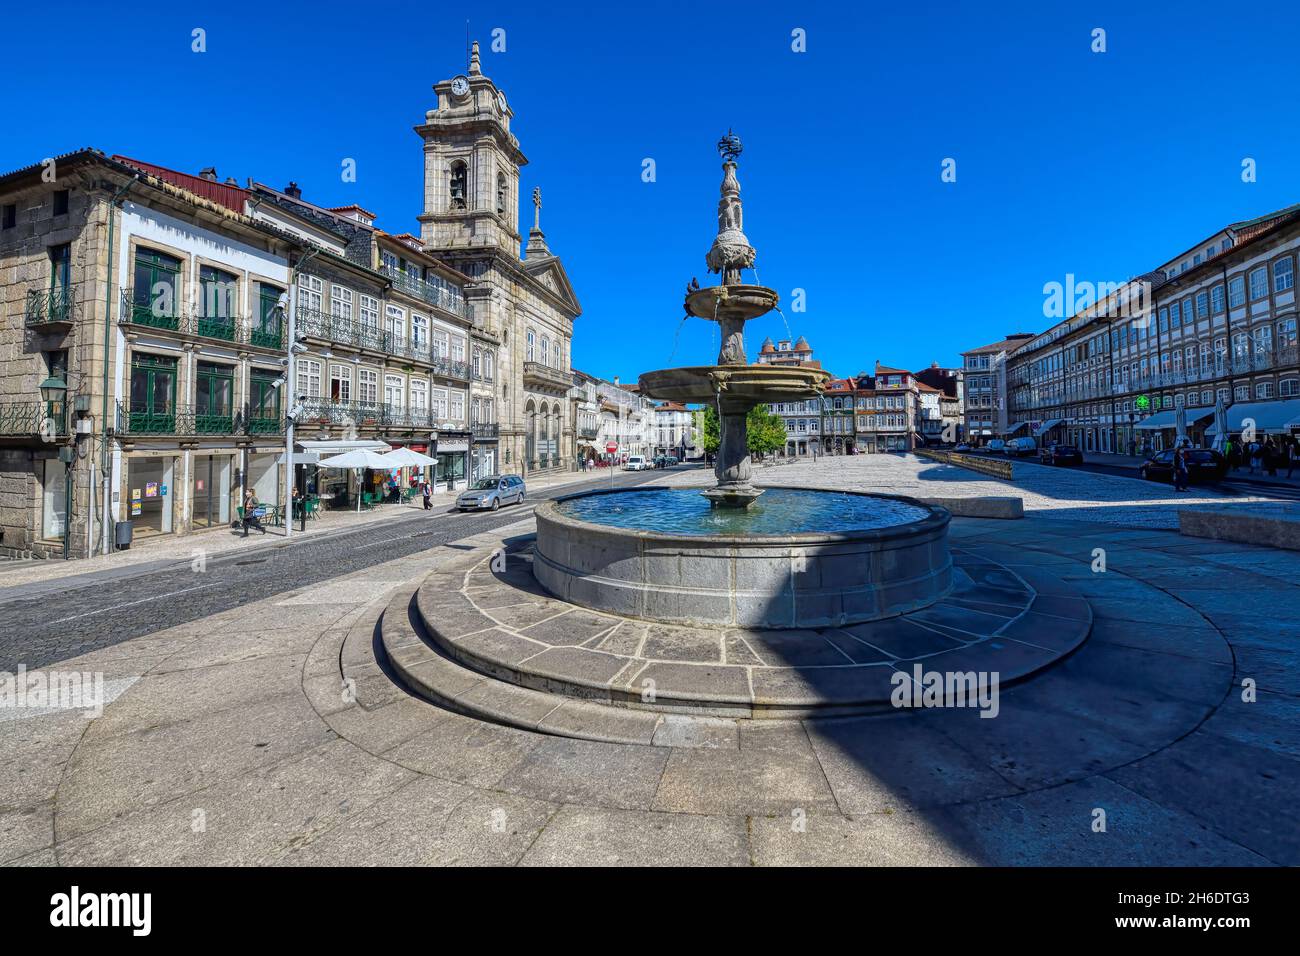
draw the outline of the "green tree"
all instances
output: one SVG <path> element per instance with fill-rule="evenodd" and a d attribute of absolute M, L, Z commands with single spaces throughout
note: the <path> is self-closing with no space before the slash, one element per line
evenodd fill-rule
<path fill-rule="evenodd" d="M 760 455 L 776 451 L 786 446 L 787 430 L 784 420 L 771 412 L 768 405 L 760 405 L 751 409 L 747 415 L 747 448 L 750 453 Z M 716 406 L 705 406 L 701 430 L 703 447 L 708 454 L 716 454 L 720 445 L 720 428 Z"/>
<path fill-rule="evenodd" d="M 706 453 L 716 455 L 720 445 L 720 427 L 716 406 L 708 405 L 703 409 L 702 418 L 699 426 L 702 444 Z"/>
<path fill-rule="evenodd" d="M 763 455 L 783 449 L 787 442 L 787 429 L 784 420 L 779 416 L 772 413 L 768 405 L 760 405 L 751 409 L 747 416 L 747 447 L 751 454 Z"/>

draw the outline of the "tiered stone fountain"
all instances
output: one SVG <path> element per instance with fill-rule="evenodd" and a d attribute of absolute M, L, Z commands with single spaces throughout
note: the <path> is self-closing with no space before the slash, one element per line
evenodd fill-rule
<path fill-rule="evenodd" d="M 650 371 L 639 378 L 642 391 L 650 397 L 684 403 L 713 404 L 719 409 L 720 443 L 715 466 L 717 485 L 703 493 L 714 505 L 746 508 L 763 492 L 753 487 L 747 440 L 747 412 L 765 402 L 799 401 L 818 397 L 830 374 L 818 368 L 749 365 L 744 340 L 744 324 L 769 312 L 778 305 L 779 295 L 770 288 L 742 283 L 742 270 L 753 268 L 757 254 L 745 235 L 736 160 L 741 152 L 740 139 L 730 132 L 719 143 L 724 173 L 718 210 L 718 233 L 705 259 L 710 272 L 722 275 L 720 285 L 689 290 L 684 307 L 690 315 L 719 323 L 722 339 L 716 365 Z"/>
<path fill-rule="evenodd" d="M 720 413 L 720 443 L 715 470 L 716 485 L 699 495 L 689 491 L 654 489 L 589 493 L 539 505 L 534 571 L 539 582 L 557 596 L 587 607 L 665 622 L 783 628 L 833 626 L 877 619 L 928 606 L 952 587 L 946 511 L 908 499 L 784 488 L 767 503 L 752 482 L 746 420 L 749 409 L 766 402 L 816 399 L 830 375 L 819 368 L 748 365 L 744 342 L 744 323 L 775 309 L 779 298 L 774 289 L 742 282 L 742 270 L 753 268 L 757 253 L 744 234 L 736 159 L 741 151 L 740 139 L 729 133 L 718 145 L 724 162 L 717 235 L 705 259 L 710 271 L 721 275 L 719 286 L 689 288 L 685 304 L 688 314 L 719 323 L 722 341 L 716 365 L 650 371 L 639 378 L 643 392 L 654 398 L 715 405 Z"/>

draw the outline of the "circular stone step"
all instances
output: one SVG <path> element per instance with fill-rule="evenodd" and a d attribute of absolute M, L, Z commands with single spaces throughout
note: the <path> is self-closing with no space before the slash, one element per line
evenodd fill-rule
<path fill-rule="evenodd" d="M 533 579 L 528 551 L 506 555 L 504 568 L 488 548 L 467 572 L 434 572 L 421 584 L 404 627 L 392 607 L 384 617 L 384 643 L 396 671 L 424 696 L 485 718 L 560 733 L 601 716 L 627 724 L 627 737 L 647 743 L 665 715 L 751 720 L 829 717 L 893 710 L 897 696 L 932 674 L 995 675 L 999 686 L 1017 681 L 1065 656 L 1085 640 L 1091 626 L 1091 609 L 1072 587 L 1046 572 L 1016 573 L 978 554 L 978 548 L 954 551 L 954 591 L 941 602 L 911 614 L 848 627 L 801 630 L 702 629 L 656 624 L 581 609 L 547 595 Z"/>

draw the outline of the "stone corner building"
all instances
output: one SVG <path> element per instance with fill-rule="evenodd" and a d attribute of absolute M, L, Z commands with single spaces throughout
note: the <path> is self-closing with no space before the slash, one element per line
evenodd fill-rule
<path fill-rule="evenodd" d="M 519 171 L 528 162 L 509 126 L 513 114 L 502 91 L 481 72 L 477 42 L 473 45 L 468 73 L 436 83 L 437 105 L 415 129 L 424 142 L 424 188 L 421 237 L 426 251 L 472 279 L 465 292 L 473 308 L 474 322 L 496 333 L 502 343 L 499 408 L 501 471 L 525 473 L 571 466 L 569 451 L 576 442 L 568 394 L 574 383 L 570 369 L 573 326 L 582 309 L 559 258 L 552 254 L 540 226 L 541 190 L 533 193 L 534 217 L 524 256 L 520 259 Z"/>

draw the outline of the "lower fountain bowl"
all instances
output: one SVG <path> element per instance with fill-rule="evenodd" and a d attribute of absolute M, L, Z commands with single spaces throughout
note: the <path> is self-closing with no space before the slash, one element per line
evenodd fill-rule
<path fill-rule="evenodd" d="M 600 611 L 665 623 L 756 628 L 816 628 L 872 621 L 923 608 L 943 598 L 952 589 L 952 563 L 948 545 L 949 514 L 945 509 L 898 496 L 856 495 L 852 497 L 906 507 L 919 518 L 890 526 L 848 530 L 766 534 L 756 533 L 684 534 L 599 523 L 601 506 L 628 493 L 616 490 L 561 497 L 536 507 L 537 537 L 533 566 L 536 578 L 546 590 L 563 600 Z M 805 489 L 767 489 L 810 495 L 847 495 L 840 492 L 812 492 Z M 699 494 L 697 489 L 662 489 L 663 494 Z M 595 520 L 573 517 L 578 509 Z"/>

